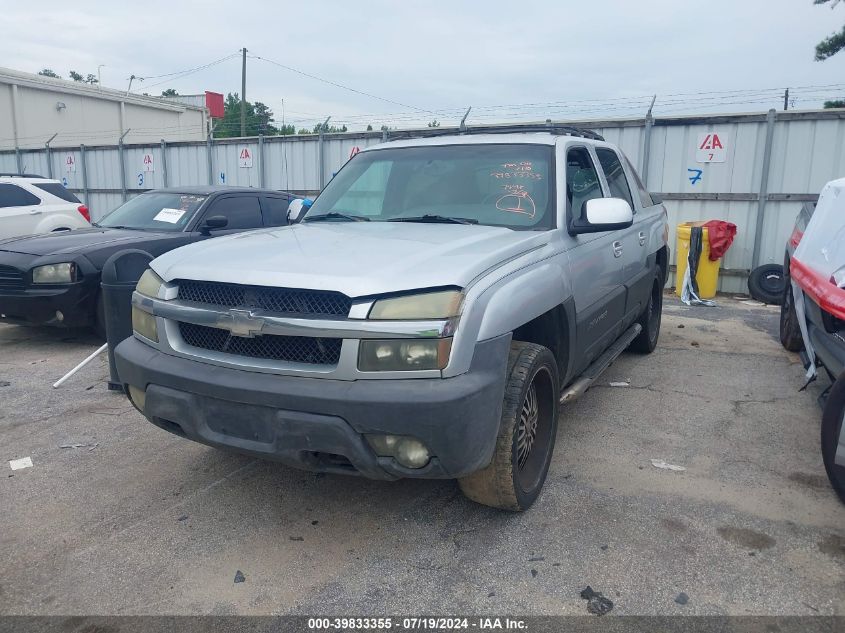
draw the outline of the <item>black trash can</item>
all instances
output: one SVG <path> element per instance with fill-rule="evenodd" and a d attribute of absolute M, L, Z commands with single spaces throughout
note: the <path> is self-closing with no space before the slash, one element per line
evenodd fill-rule
<path fill-rule="evenodd" d="M 145 251 L 137 249 L 126 249 L 113 254 L 105 263 L 102 271 L 101 286 L 104 307 L 110 376 L 108 390 L 123 391 L 122 384 L 118 376 L 114 360 L 114 349 L 121 342 L 133 334 L 131 311 L 131 298 L 140 277 L 149 266 L 153 256 Z"/>

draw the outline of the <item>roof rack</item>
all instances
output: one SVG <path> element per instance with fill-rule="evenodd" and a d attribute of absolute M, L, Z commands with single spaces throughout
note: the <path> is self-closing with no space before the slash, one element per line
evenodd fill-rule
<path fill-rule="evenodd" d="M 31 178 L 35 178 L 44 179 L 45 177 L 41 175 L 33 174 L 22 173 L 0 172 L 0 177 L 14 177 Z"/>
<path fill-rule="evenodd" d="M 541 132 L 556 135 L 581 137 L 604 142 L 604 137 L 589 129 L 566 125 L 547 123 L 545 124 L 534 124 L 494 125 L 477 127 L 453 128 L 438 128 L 418 130 L 398 131 L 386 131 L 386 141 L 445 136 L 480 134 L 497 134 Z"/>

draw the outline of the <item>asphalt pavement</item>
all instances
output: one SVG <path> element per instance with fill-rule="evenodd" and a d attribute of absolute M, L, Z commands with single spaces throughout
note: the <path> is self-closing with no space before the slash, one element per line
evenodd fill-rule
<path fill-rule="evenodd" d="M 562 411 L 555 455 L 544 493 L 530 511 L 520 514 L 502 513 L 465 500 L 453 481 L 374 482 L 359 478 L 309 473 L 195 444 L 153 427 L 120 395 L 106 391 L 107 365 L 103 356 L 56 390 L 51 384 L 99 345 L 86 333 L 0 325 L 0 614 L 448 614 L 453 613 L 588 614 L 581 593 L 588 586 L 613 602 L 612 614 L 665 615 L 845 615 L 845 509 L 828 485 L 819 450 L 821 380 L 802 393 L 803 371 L 796 355 L 783 351 L 776 339 L 778 309 L 720 296 L 718 308 L 687 308 L 667 294 L 659 348 L 649 357 L 625 353 L 590 391 Z M 33 467 L 12 471 L 7 461 L 30 456 Z M 686 470 L 655 468 L 652 459 Z"/>

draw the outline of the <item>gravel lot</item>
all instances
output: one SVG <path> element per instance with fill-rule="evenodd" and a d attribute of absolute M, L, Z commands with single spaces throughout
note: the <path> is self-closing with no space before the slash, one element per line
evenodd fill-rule
<path fill-rule="evenodd" d="M 803 372 L 797 357 L 782 350 L 776 338 L 778 308 L 751 306 L 724 296 L 716 308 L 687 308 L 667 294 L 660 346 L 652 356 L 623 355 L 587 394 L 563 410 L 557 448 L 544 494 L 529 512 L 519 515 L 498 512 L 465 501 L 452 481 L 374 482 L 352 477 L 322 476 L 211 449 L 165 433 L 145 421 L 123 397 L 106 391 L 107 366 L 103 357 L 55 391 L 50 384 L 99 345 L 85 333 L 0 326 L 0 614 L 442 614 L 465 613 L 586 614 L 586 603 L 578 594 L 588 585 L 614 601 L 613 614 L 845 615 L 845 512 L 827 483 L 819 450 L 820 411 L 816 402 L 825 380 L 799 394 Z M 34 467 L 12 472 L 7 460 L 31 456 Z M 654 468 L 652 458 L 687 467 L 682 473 Z M 689 596 L 686 605 L 675 601 L 681 591 Z M 609 382 L 629 382 L 629 387 L 610 387 Z M 233 582 L 239 570 L 245 582 Z"/>

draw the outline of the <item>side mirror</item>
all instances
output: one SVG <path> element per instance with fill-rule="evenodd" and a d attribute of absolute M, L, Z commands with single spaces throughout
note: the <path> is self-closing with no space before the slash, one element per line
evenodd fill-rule
<path fill-rule="evenodd" d="M 585 201 L 582 208 L 582 217 L 577 219 L 572 222 L 571 234 L 591 233 L 622 229 L 629 227 L 633 224 L 633 212 L 628 202 L 619 198 L 596 198 Z"/>
<path fill-rule="evenodd" d="M 212 230 L 225 228 L 228 224 L 228 219 L 223 216 L 211 216 L 213 217 L 206 218 L 200 228 L 200 233 L 204 235 L 210 235 Z"/>
<path fill-rule="evenodd" d="M 650 196 L 654 204 L 661 204 L 663 201 L 662 196 L 658 193 L 650 192 Z"/>
<path fill-rule="evenodd" d="M 293 224 L 299 222 L 304 216 L 313 204 L 313 200 L 307 199 L 295 199 L 291 201 L 288 208 L 287 217 L 288 224 Z"/>

